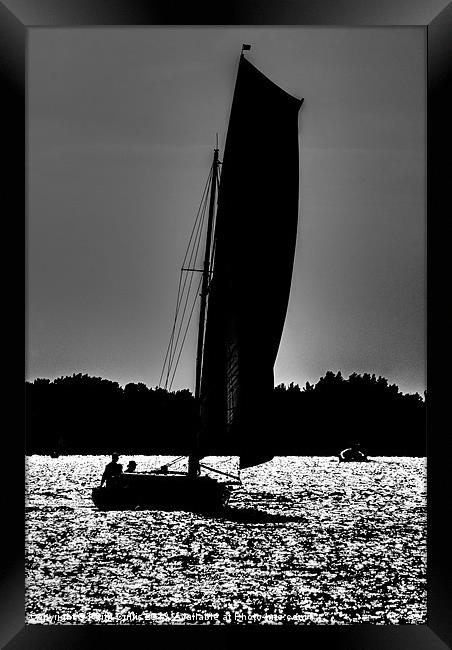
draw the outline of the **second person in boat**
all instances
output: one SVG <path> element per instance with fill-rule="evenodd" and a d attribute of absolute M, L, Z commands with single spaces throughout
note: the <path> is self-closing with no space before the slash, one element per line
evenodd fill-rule
<path fill-rule="evenodd" d="M 126 473 L 131 473 L 135 472 L 137 464 L 136 463 L 134 460 L 130 460 L 125 470 Z"/>

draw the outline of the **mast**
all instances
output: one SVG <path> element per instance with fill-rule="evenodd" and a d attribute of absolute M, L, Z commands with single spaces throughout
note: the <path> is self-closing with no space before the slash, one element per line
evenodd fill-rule
<path fill-rule="evenodd" d="M 204 261 L 201 294 L 199 326 L 197 348 L 196 371 L 195 394 L 195 399 L 200 399 L 201 381 L 201 376 L 203 349 L 205 322 L 205 318 L 210 268 L 210 255 L 215 204 L 217 180 L 218 160 L 218 147 L 214 151 L 209 208 Z"/>
<path fill-rule="evenodd" d="M 200 313 L 198 335 L 196 365 L 195 394 L 195 399 L 199 402 L 201 390 L 201 376 L 203 352 L 206 309 L 210 268 L 210 256 L 215 205 L 217 181 L 218 169 L 219 162 L 218 157 L 219 151 L 217 142 L 217 148 L 215 148 L 213 157 L 209 207 L 205 251 L 204 262 L 202 274 L 202 284 L 200 298 Z M 195 448 L 189 456 L 189 475 L 196 476 L 199 472 L 199 454 L 195 443 Z"/>

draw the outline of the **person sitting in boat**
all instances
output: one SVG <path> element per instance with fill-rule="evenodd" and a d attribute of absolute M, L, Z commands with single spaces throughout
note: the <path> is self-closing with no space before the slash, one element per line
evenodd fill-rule
<path fill-rule="evenodd" d="M 126 473 L 131 473 L 135 472 L 137 464 L 136 463 L 134 460 L 130 460 L 125 470 Z"/>
<path fill-rule="evenodd" d="M 123 469 L 122 464 L 118 463 L 119 458 L 119 454 L 115 452 L 112 455 L 112 461 L 106 465 L 101 481 L 101 488 L 105 482 L 107 488 L 109 487 L 113 487 L 118 484 L 118 481 L 122 473 Z"/>
<path fill-rule="evenodd" d="M 359 461 L 364 462 L 368 461 L 367 455 L 363 453 L 360 448 L 360 443 L 356 442 L 351 445 L 352 446 L 343 450 L 339 453 L 339 461 Z"/>

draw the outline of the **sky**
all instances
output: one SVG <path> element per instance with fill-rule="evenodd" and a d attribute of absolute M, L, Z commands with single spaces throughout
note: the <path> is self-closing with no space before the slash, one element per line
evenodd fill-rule
<path fill-rule="evenodd" d="M 139 381 L 154 388 L 159 382 L 174 315 L 180 269 L 211 162 L 217 132 L 222 156 L 241 44 L 253 45 L 246 58 L 288 93 L 305 100 L 299 115 L 300 185 L 298 239 L 288 313 L 275 368 L 275 384 L 316 382 L 327 370 L 348 374 L 368 372 L 386 377 L 404 392 L 423 392 L 426 387 L 425 331 L 426 121 L 425 37 L 423 28 L 118 28 L 29 29 L 28 96 L 27 338 L 27 379 L 59 377 L 81 372 L 126 384 Z M 172 390 L 195 387 L 196 318 Z"/>

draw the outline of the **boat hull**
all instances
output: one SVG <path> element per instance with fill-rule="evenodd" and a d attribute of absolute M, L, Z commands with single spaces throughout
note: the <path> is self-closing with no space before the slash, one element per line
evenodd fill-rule
<path fill-rule="evenodd" d="M 101 510 L 120 509 L 188 510 L 193 511 L 209 511 L 221 509 L 227 504 L 231 488 L 227 484 L 219 482 L 209 477 L 189 477 L 185 475 L 172 476 L 155 474 L 136 474 L 138 475 L 121 476 L 116 486 L 100 487 L 92 489 L 92 498 L 95 505 Z"/>

